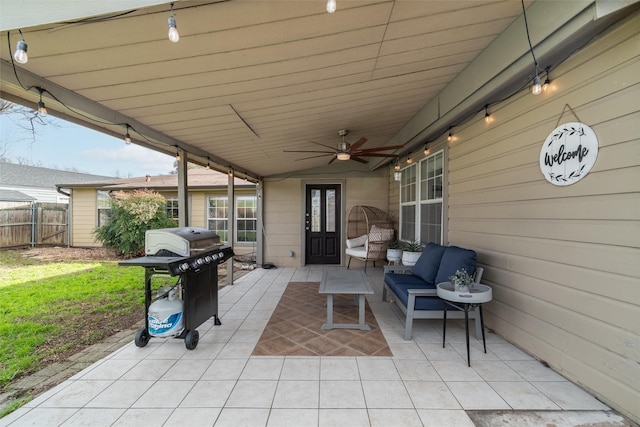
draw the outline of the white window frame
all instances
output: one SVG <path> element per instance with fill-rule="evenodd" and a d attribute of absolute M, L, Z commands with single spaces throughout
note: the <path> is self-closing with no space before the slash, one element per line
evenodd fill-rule
<path fill-rule="evenodd" d="M 440 244 L 445 241 L 446 208 L 445 199 L 445 153 L 443 148 L 415 163 L 408 166 L 401 170 L 399 205 L 399 217 L 400 239 L 407 241 L 418 241 L 423 244 L 433 241 Z M 426 236 L 421 236 L 423 224 L 422 208 L 431 204 L 440 204 L 441 208 L 440 215 L 440 235 L 435 239 L 430 239 Z M 439 174 L 434 172 L 430 175 L 425 175 L 431 165 L 437 164 L 438 159 L 440 163 Z M 416 221 L 404 221 L 404 212 L 411 210 Z M 431 185 L 433 191 L 429 194 L 427 185 Z M 436 189 L 439 182 L 440 188 Z"/>
<path fill-rule="evenodd" d="M 236 223 L 234 241 L 239 244 L 255 244 L 257 241 L 257 195 L 238 195 L 235 197 L 236 217 Z M 239 241 L 238 236 L 240 232 L 254 231 L 255 235 L 255 240 L 245 240 Z M 240 224 L 241 221 L 253 221 L 254 225 L 253 230 L 248 230 L 244 227 L 241 231 Z M 247 208 L 239 205 L 241 200 L 253 201 L 252 207 Z M 241 209 L 252 210 L 254 215 L 251 217 L 246 216 L 242 216 L 240 212 Z"/>
<path fill-rule="evenodd" d="M 243 245 L 254 245 L 257 241 L 257 216 L 251 217 L 245 217 L 240 215 L 239 210 L 245 208 L 240 206 L 239 205 L 238 201 L 241 200 L 253 199 L 253 212 L 257 215 L 257 195 L 236 195 L 234 206 L 236 214 L 233 240 L 234 244 Z M 228 197 L 225 195 L 207 195 L 206 219 L 207 229 L 216 231 L 224 242 L 228 243 L 228 239 L 223 238 L 224 235 L 228 237 L 229 231 L 228 223 L 229 219 L 229 211 L 230 207 L 228 201 Z M 240 229 L 239 225 L 240 221 L 248 221 L 254 221 L 255 224 L 256 240 L 252 241 L 242 240 L 244 241 L 238 241 L 238 233 L 246 231 L 245 228 Z M 214 199 L 225 202 L 226 217 L 211 217 L 210 212 L 211 206 L 210 201 Z M 210 221 L 224 221 L 225 225 L 226 225 L 224 229 L 212 229 L 210 226 Z"/>
<path fill-rule="evenodd" d="M 111 216 L 111 201 L 110 192 L 105 190 L 96 190 L 96 221 L 97 227 L 103 226 L 108 220 Z M 104 224 L 101 220 L 103 214 L 100 212 L 104 211 Z"/>

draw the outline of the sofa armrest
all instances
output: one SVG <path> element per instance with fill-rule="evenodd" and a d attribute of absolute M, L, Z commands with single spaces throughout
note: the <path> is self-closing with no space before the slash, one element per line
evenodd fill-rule
<path fill-rule="evenodd" d="M 384 268 L 384 273 L 403 273 L 410 272 L 412 267 L 413 266 L 399 265 L 385 265 Z"/>
<path fill-rule="evenodd" d="M 409 296 L 413 295 L 417 297 L 420 296 L 437 296 L 437 291 L 434 287 L 434 289 L 408 289 L 407 291 Z"/>

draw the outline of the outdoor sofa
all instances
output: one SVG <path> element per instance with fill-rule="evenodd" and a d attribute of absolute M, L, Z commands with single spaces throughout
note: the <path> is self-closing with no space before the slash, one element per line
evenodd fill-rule
<path fill-rule="evenodd" d="M 475 283 L 479 283 L 484 269 L 476 266 L 476 251 L 455 246 L 443 246 L 433 243 L 428 243 L 424 248 L 420 257 L 414 266 L 396 265 L 388 265 L 384 267 L 384 283 L 382 295 L 382 300 L 387 302 L 387 290 L 393 295 L 396 303 L 406 316 L 404 339 L 409 340 L 412 335 L 413 319 L 442 319 L 444 315 L 445 302 L 436 295 L 436 284 L 443 282 L 448 282 L 450 277 L 463 267 L 474 279 Z M 481 340 L 482 332 L 479 317 L 476 310 L 469 310 L 469 318 L 474 320 L 475 325 L 476 337 Z M 464 318 L 464 312 L 456 310 L 447 310 L 447 318 Z"/>

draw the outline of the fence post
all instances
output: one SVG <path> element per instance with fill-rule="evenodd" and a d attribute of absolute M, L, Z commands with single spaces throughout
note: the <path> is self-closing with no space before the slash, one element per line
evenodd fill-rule
<path fill-rule="evenodd" d="M 35 201 L 32 201 L 31 204 L 31 239 L 30 245 L 31 247 L 35 247 L 36 241 L 36 233 L 37 209 L 37 205 Z"/>

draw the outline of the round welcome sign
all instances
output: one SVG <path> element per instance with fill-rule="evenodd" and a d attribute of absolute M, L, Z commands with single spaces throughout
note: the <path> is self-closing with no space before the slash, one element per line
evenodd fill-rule
<path fill-rule="evenodd" d="M 540 169 L 546 180 L 555 185 L 564 186 L 573 184 L 586 176 L 595 163 L 598 151 L 598 142 L 594 131 L 587 125 L 577 122 L 569 122 L 559 126 L 551 132 L 543 144 L 540 154 Z"/>

